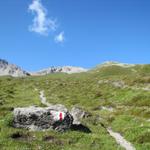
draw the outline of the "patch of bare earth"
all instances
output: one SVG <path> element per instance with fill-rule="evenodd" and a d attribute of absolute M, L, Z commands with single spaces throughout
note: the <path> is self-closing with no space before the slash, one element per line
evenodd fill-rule
<path fill-rule="evenodd" d="M 32 141 L 36 138 L 35 137 L 29 134 L 30 133 L 24 134 L 21 132 L 15 132 L 17 133 L 13 133 L 10 137 L 15 140 L 28 141 Z"/>

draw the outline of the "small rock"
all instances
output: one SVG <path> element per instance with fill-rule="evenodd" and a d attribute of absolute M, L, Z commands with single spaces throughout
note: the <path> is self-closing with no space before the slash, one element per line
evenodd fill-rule
<path fill-rule="evenodd" d="M 70 113 L 73 117 L 73 124 L 79 125 L 80 123 L 81 125 L 80 120 L 89 116 L 90 114 L 89 113 L 82 110 L 81 108 L 77 107 L 73 107 L 70 112 Z"/>
<path fill-rule="evenodd" d="M 125 85 L 124 81 L 120 80 L 116 81 L 113 81 L 112 84 L 114 87 L 119 88 L 124 88 L 125 86 Z"/>
<path fill-rule="evenodd" d="M 101 110 L 105 110 L 113 112 L 114 110 L 114 108 L 110 106 L 100 106 L 99 110 L 100 109 Z"/>

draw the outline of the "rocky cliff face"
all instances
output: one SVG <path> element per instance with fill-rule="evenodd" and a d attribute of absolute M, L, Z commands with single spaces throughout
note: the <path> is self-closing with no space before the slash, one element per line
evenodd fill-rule
<path fill-rule="evenodd" d="M 80 67 L 65 66 L 62 67 L 51 67 L 47 69 L 44 69 L 40 71 L 32 73 L 32 75 L 44 75 L 54 73 L 65 73 L 69 74 L 76 73 L 86 72 L 88 70 Z"/>
<path fill-rule="evenodd" d="M 7 76 L 7 75 L 15 77 L 21 77 L 30 75 L 30 74 L 23 70 L 19 67 L 13 64 L 8 63 L 6 60 L 0 59 L 0 76 Z"/>

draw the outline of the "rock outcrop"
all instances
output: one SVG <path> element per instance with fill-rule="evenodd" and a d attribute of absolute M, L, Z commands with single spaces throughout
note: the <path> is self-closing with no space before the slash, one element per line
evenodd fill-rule
<path fill-rule="evenodd" d="M 30 74 L 23 70 L 19 67 L 13 64 L 8 63 L 6 60 L 0 59 L 0 76 L 9 76 L 18 77 L 22 77 L 30 75 Z"/>
<path fill-rule="evenodd" d="M 17 128 L 24 128 L 32 130 L 45 130 L 52 129 L 57 131 L 61 131 L 62 132 L 70 128 L 73 122 L 73 118 L 69 112 L 65 111 L 61 111 L 55 107 L 45 107 L 47 108 L 38 107 L 30 106 L 32 107 L 16 108 L 14 110 L 14 115 L 13 126 Z M 63 108 L 62 110 L 64 110 Z"/>

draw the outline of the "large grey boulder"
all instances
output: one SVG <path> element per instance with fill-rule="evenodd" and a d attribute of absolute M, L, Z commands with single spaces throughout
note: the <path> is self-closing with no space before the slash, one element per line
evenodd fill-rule
<path fill-rule="evenodd" d="M 54 105 L 54 106 L 44 108 L 40 107 L 35 107 L 35 106 L 20 108 L 15 108 L 13 114 L 14 112 L 13 126 L 17 128 L 24 128 L 32 130 L 46 130 L 51 129 L 59 131 L 64 131 L 70 128 L 73 122 L 73 118 L 69 112 L 64 108 L 66 107 L 61 107 L 61 105 L 58 107 Z"/>

